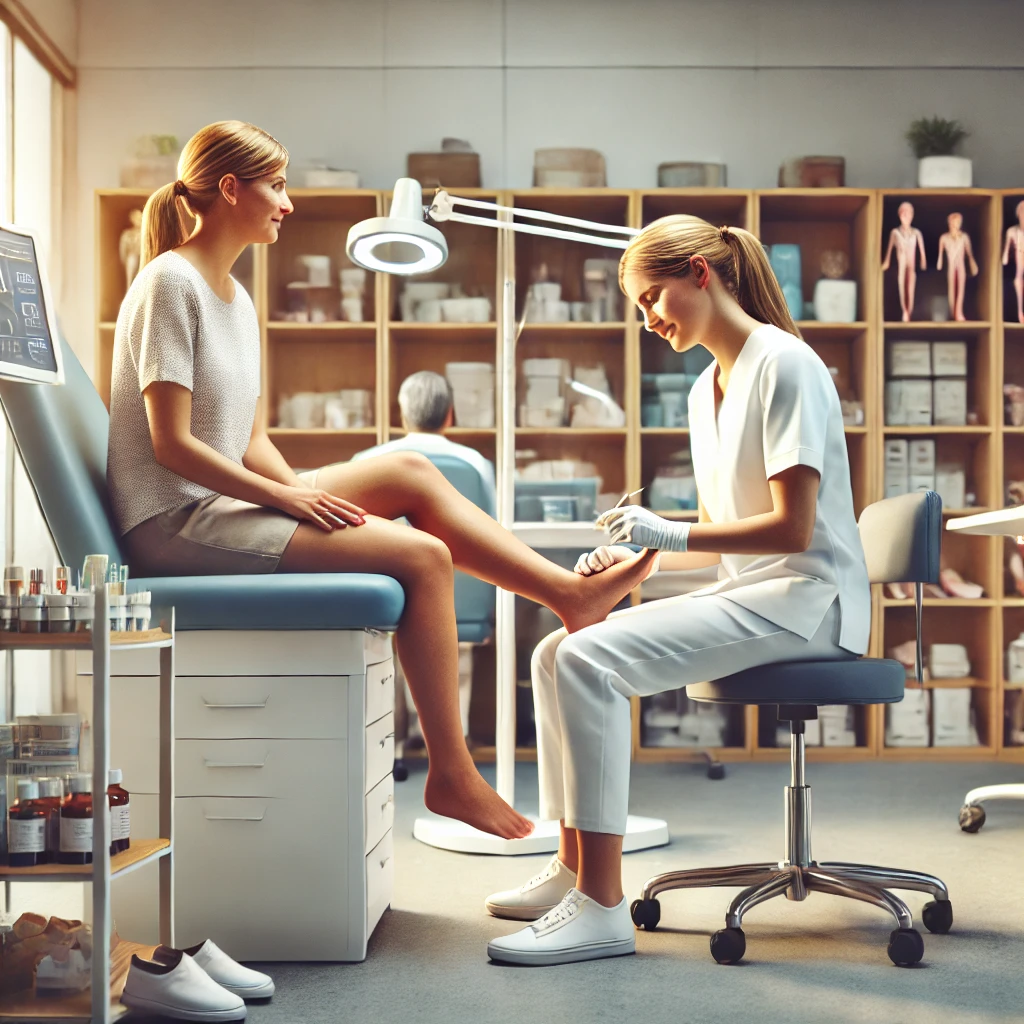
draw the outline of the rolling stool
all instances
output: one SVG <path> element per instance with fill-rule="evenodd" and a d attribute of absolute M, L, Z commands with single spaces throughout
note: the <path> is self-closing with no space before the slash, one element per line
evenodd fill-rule
<path fill-rule="evenodd" d="M 898 661 L 852 657 L 848 660 L 785 662 L 750 669 L 718 680 L 687 686 L 687 693 L 693 700 L 725 704 L 776 705 L 779 719 L 791 723 L 791 783 L 785 789 L 785 859 L 779 862 L 667 872 L 649 879 L 631 909 L 634 924 L 652 931 L 660 921 L 659 895 L 670 890 L 714 886 L 745 886 L 728 907 L 725 928 L 711 935 L 711 954 L 721 964 L 737 963 L 745 953 L 745 937 L 741 926 L 745 912 L 777 895 L 802 902 L 812 890 L 868 902 L 892 914 L 898 924 L 889 937 L 888 956 L 900 966 L 918 963 L 925 953 L 921 936 L 914 928 L 910 909 L 889 888 L 925 891 L 934 897 L 923 909 L 922 920 L 930 932 L 947 933 L 952 926 L 952 908 L 946 887 L 940 879 L 920 872 L 838 862 L 817 863 L 811 856 L 810 788 L 805 781 L 805 721 L 816 719 L 818 706 L 896 703 L 904 697 L 905 669 Z M 871 582 L 915 582 L 917 622 L 917 679 L 922 680 L 922 584 L 938 579 L 941 529 L 941 498 L 932 491 L 887 499 L 866 507 L 858 524 Z"/>

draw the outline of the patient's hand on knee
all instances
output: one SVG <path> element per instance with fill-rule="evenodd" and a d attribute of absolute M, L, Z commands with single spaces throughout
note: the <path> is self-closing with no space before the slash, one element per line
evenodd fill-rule
<path fill-rule="evenodd" d="M 588 553 L 582 553 L 575 567 L 575 572 L 584 576 L 588 576 L 601 572 L 617 563 L 634 557 L 635 552 L 628 547 L 617 545 L 599 547 Z M 656 572 L 660 561 L 660 557 L 653 560 L 648 576 Z"/>

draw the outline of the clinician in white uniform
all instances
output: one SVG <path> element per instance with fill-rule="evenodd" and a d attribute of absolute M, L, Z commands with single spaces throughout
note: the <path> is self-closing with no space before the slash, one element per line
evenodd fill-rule
<path fill-rule="evenodd" d="M 825 364 L 799 336 L 759 241 L 741 228 L 716 228 L 696 217 L 674 215 L 655 222 L 636 238 L 621 258 L 620 283 L 651 329 L 680 352 L 702 343 L 715 358 L 690 391 L 690 443 L 700 506 L 697 524 L 670 522 L 635 504 L 603 515 L 612 540 L 659 549 L 661 569 L 691 569 L 719 565 L 719 582 L 700 591 L 627 609 L 571 635 L 560 629 L 541 642 L 532 659 L 542 817 L 562 821 L 560 850 L 541 873 L 519 889 L 495 894 L 485 904 L 492 914 L 536 923 L 488 944 L 490 958 L 503 962 L 544 965 L 632 953 L 635 933 L 621 885 L 621 850 L 627 815 L 631 736 L 630 699 L 784 660 L 849 658 L 866 652 L 870 625 L 869 583 L 855 518 L 845 435 L 838 394 Z M 610 546 L 581 557 L 577 572 L 597 573 L 632 554 L 629 548 Z"/>

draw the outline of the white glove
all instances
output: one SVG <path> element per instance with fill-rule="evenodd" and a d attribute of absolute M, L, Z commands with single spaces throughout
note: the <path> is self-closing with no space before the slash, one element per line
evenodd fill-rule
<path fill-rule="evenodd" d="M 601 546 L 590 552 L 581 554 L 574 571 L 581 575 L 587 576 L 601 572 L 617 563 L 635 557 L 635 552 L 628 548 L 616 546 Z M 657 571 L 660 559 L 656 558 L 652 565 L 651 574 Z"/>
<path fill-rule="evenodd" d="M 607 531 L 612 542 L 616 544 L 633 543 L 653 550 L 683 552 L 687 550 L 688 535 L 692 524 L 688 522 L 675 522 L 667 520 L 639 505 L 628 505 L 606 511 L 597 519 L 597 525 Z"/>

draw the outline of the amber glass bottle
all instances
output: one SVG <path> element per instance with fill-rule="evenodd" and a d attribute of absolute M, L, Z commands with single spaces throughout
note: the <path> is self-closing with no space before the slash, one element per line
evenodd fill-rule
<path fill-rule="evenodd" d="M 65 777 L 68 793 L 61 806 L 60 819 L 60 847 L 58 859 L 61 864 L 92 864 L 93 824 L 92 776 L 86 773 L 72 773 Z"/>
<path fill-rule="evenodd" d="M 46 862 L 57 862 L 60 848 L 60 810 L 63 797 L 64 786 L 63 781 L 60 777 L 40 777 L 36 780 L 40 791 L 39 804 L 46 808 L 47 812 L 46 841 Z"/>
<path fill-rule="evenodd" d="M 45 837 L 46 833 L 47 811 L 39 802 L 39 784 L 33 779 L 22 778 L 17 781 L 17 801 L 9 808 L 8 823 L 8 862 L 11 867 L 33 867 L 46 861 Z"/>
<path fill-rule="evenodd" d="M 121 769 L 110 769 L 108 778 L 109 784 L 107 792 L 110 812 L 110 832 L 111 838 L 110 849 L 111 857 L 130 848 L 130 794 L 121 786 L 122 774 Z"/>

